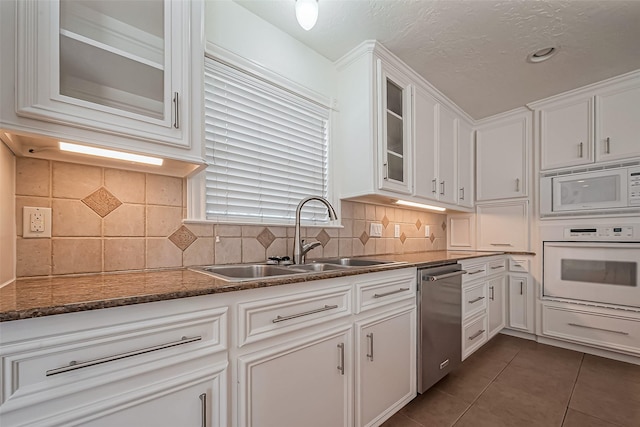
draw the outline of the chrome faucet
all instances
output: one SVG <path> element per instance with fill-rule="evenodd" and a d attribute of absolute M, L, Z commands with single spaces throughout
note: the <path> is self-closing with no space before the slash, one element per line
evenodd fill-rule
<path fill-rule="evenodd" d="M 294 243 L 293 258 L 294 264 L 304 264 L 306 253 L 321 244 L 318 242 L 313 242 L 305 245 L 300 235 L 300 224 L 301 220 L 300 216 L 303 205 L 312 200 L 320 201 L 327 206 L 329 218 L 331 220 L 336 220 L 337 216 L 335 211 L 331 204 L 324 198 L 317 196 L 311 196 L 300 201 L 296 209 L 295 231 L 294 238 Z"/>

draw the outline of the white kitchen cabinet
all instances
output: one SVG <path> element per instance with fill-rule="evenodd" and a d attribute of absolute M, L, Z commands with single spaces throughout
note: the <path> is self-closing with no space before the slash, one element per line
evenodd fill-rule
<path fill-rule="evenodd" d="M 488 292 L 488 339 L 490 339 L 503 329 L 506 323 L 506 303 L 505 294 L 506 276 L 502 275 L 492 279 L 487 282 Z"/>
<path fill-rule="evenodd" d="M 509 287 L 508 292 L 509 304 L 509 328 L 533 333 L 533 300 L 534 296 L 532 279 L 530 275 L 526 274 L 509 274 Z"/>
<path fill-rule="evenodd" d="M 447 242 L 448 248 L 453 250 L 470 249 L 475 247 L 475 214 L 451 214 L 446 218 L 448 219 L 447 236 Z"/>
<path fill-rule="evenodd" d="M 527 251 L 529 248 L 529 205 L 527 200 L 516 200 L 516 201 L 477 205 L 477 232 L 478 236 L 477 243 L 477 250 L 492 250 Z"/>
<path fill-rule="evenodd" d="M 438 143 L 437 147 L 438 169 L 438 177 L 437 181 L 438 195 L 438 200 L 446 203 L 453 204 L 457 203 L 457 133 L 458 119 L 451 111 L 439 104 L 437 111 L 438 123 Z"/>
<path fill-rule="evenodd" d="M 631 86 L 615 87 L 608 91 L 604 91 L 595 96 L 596 114 L 596 159 L 600 161 L 617 160 L 640 156 L 640 76 Z"/>
<path fill-rule="evenodd" d="M 416 340 L 416 307 L 412 305 L 373 316 L 356 324 L 356 336 L 358 341 L 356 349 L 356 426 L 371 426 L 378 425 L 416 395 L 415 374 Z"/>
<path fill-rule="evenodd" d="M 476 201 L 485 201 L 524 197 L 528 195 L 529 154 L 531 125 L 531 112 L 518 110 L 507 115 L 482 121 L 476 129 Z"/>
<path fill-rule="evenodd" d="M 474 142 L 475 140 L 473 128 L 465 121 L 459 119 L 458 126 L 457 151 L 457 205 L 470 208 L 474 207 L 474 181 L 475 171 Z"/>
<path fill-rule="evenodd" d="M 352 402 L 351 394 L 353 371 L 352 358 L 351 325 L 315 335 L 300 337 L 292 341 L 238 357 L 239 381 L 239 426 L 319 426 L 351 426 Z"/>

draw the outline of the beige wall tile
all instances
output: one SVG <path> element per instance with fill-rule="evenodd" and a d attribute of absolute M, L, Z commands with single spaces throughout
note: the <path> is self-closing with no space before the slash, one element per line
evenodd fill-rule
<path fill-rule="evenodd" d="M 242 237 L 251 237 L 255 238 L 256 237 L 264 230 L 265 226 L 242 226 Z"/>
<path fill-rule="evenodd" d="M 385 248 L 384 253 L 387 254 L 392 254 L 394 253 L 395 243 L 393 238 L 385 238 L 384 241 Z"/>
<path fill-rule="evenodd" d="M 376 213 L 375 214 L 375 220 L 378 222 L 382 221 L 383 217 L 386 216 L 386 208 L 383 206 L 375 206 Z"/>
<path fill-rule="evenodd" d="M 52 162 L 52 197 L 81 199 L 91 194 L 101 186 L 102 182 L 102 169 L 97 167 L 60 162 Z"/>
<path fill-rule="evenodd" d="M 287 227 L 280 227 L 270 226 L 269 229 L 273 234 L 276 238 L 286 238 L 287 236 Z M 288 228 L 294 229 L 294 227 L 290 227 Z"/>
<path fill-rule="evenodd" d="M 146 225 L 146 233 L 148 237 L 167 237 L 177 230 L 182 225 L 182 210 L 180 207 L 160 206 L 147 206 Z"/>
<path fill-rule="evenodd" d="M 50 193 L 50 162 L 45 160 L 21 157 L 16 157 L 16 178 L 15 189 L 16 195 L 37 196 L 49 197 Z"/>
<path fill-rule="evenodd" d="M 242 235 L 241 229 L 242 230 L 241 226 L 233 225 L 221 224 L 215 225 L 215 235 L 222 237 L 241 237 Z"/>
<path fill-rule="evenodd" d="M 357 202 L 353 202 L 353 219 L 356 220 L 364 220 L 366 219 L 365 210 L 365 204 Z"/>
<path fill-rule="evenodd" d="M 342 222 L 342 228 L 338 229 L 338 233 L 339 237 L 343 238 L 346 237 L 353 237 L 353 220 L 351 219 L 344 219 Z"/>
<path fill-rule="evenodd" d="M 102 271 L 102 240 L 89 238 L 79 239 L 53 239 L 52 244 L 53 274 L 89 273 Z"/>
<path fill-rule="evenodd" d="M 126 239 L 106 239 L 104 242 L 104 271 L 110 271 L 135 270 L 140 270 L 145 268 L 145 238 L 128 238 Z"/>
<path fill-rule="evenodd" d="M 240 263 L 242 260 L 242 245 L 241 238 L 237 237 L 220 237 L 220 241 L 215 243 L 215 264 L 231 264 Z"/>
<path fill-rule="evenodd" d="M 146 268 L 159 268 L 178 267 L 182 266 L 182 251 L 169 240 L 165 238 L 148 238 L 146 241 Z"/>
<path fill-rule="evenodd" d="M 366 204 L 365 207 L 365 219 L 369 221 L 373 221 L 376 220 L 376 205 Z"/>
<path fill-rule="evenodd" d="M 62 199 L 52 199 L 52 237 L 77 237 L 81 236 L 90 237 L 100 237 L 102 234 L 102 218 L 82 202 L 78 200 Z"/>
<path fill-rule="evenodd" d="M 47 275 L 51 275 L 51 239 L 26 239 L 18 238 L 16 244 L 17 244 L 16 251 L 16 273 L 17 277 L 23 277 Z"/>
<path fill-rule="evenodd" d="M 179 178 L 150 174 L 146 174 L 146 200 L 147 204 L 175 206 L 182 207 L 183 196 L 182 194 L 183 180 Z"/>
<path fill-rule="evenodd" d="M 242 238 L 242 263 L 253 262 L 264 262 L 266 259 L 266 249 L 262 246 L 258 240 L 252 237 L 247 238 Z"/>
<path fill-rule="evenodd" d="M 353 219 L 353 203 L 349 201 L 341 201 L 341 215 L 342 219 Z"/>
<path fill-rule="evenodd" d="M 364 255 L 373 255 L 376 253 L 376 249 L 377 239 L 371 238 L 367 241 L 367 242 L 364 247 Z"/>
<path fill-rule="evenodd" d="M 323 249 L 322 254 L 323 258 L 337 257 L 339 254 L 339 239 L 337 238 L 332 238 L 326 245 Z"/>
<path fill-rule="evenodd" d="M 184 224 L 188 229 L 198 237 L 214 237 L 214 224 Z"/>
<path fill-rule="evenodd" d="M 211 237 L 201 237 L 192 243 L 183 253 L 183 266 L 206 265 L 210 265 L 214 263 L 214 239 Z"/>
<path fill-rule="evenodd" d="M 51 199 L 42 197 L 34 197 L 16 196 L 15 201 L 15 205 L 16 209 L 15 213 L 16 227 L 17 236 L 23 236 L 23 207 L 51 207 Z"/>
<path fill-rule="evenodd" d="M 357 238 L 353 238 L 352 241 L 352 256 L 357 256 L 364 255 L 364 246 L 361 241 Z"/>
<path fill-rule="evenodd" d="M 116 209 L 104 218 L 104 236 L 140 237 L 145 237 L 145 207 L 142 205 L 137 205 L 123 204 Z"/>
<path fill-rule="evenodd" d="M 266 258 L 276 256 L 280 257 L 287 256 L 292 257 L 292 254 L 288 252 L 287 247 L 287 238 L 276 238 L 266 251 Z"/>
<path fill-rule="evenodd" d="M 343 257 L 348 257 L 352 256 L 352 251 L 353 239 L 351 238 L 339 238 L 339 252 L 338 256 Z"/>
<path fill-rule="evenodd" d="M 143 173 L 113 169 L 104 169 L 104 177 L 105 187 L 116 197 L 123 203 L 130 203 L 141 204 L 145 203 L 145 176 Z"/>

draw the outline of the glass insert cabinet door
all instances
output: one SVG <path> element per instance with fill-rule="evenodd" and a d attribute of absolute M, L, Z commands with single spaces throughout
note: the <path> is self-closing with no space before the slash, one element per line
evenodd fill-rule
<path fill-rule="evenodd" d="M 378 60 L 378 71 L 380 76 L 379 89 L 379 135 L 381 151 L 381 173 L 380 188 L 405 193 L 411 193 L 410 149 L 411 145 L 411 94 L 412 86 L 406 79 L 382 62 Z"/>

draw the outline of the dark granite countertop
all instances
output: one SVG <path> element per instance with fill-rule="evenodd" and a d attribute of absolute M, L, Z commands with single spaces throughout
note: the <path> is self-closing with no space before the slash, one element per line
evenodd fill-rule
<path fill-rule="evenodd" d="M 504 254 L 506 252 L 433 251 L 398 255 L 367 256 L 362 258 L 378 259 L 397 263 L 371 267 L 337 270 L 301 275 L 276 277 L 240 282 L 230 282 L 183 268 L 138 272 L 110 273 L 18 279 L 10 284 L 0 288 L 0 322 L 52 315 L 158 301 L 273 286 L 331 278 L 409 267 L 421 267 L 442 265 L 464 259 Z M 535 255 L 528 252 L 508 253 L 510 254 Z"/>

